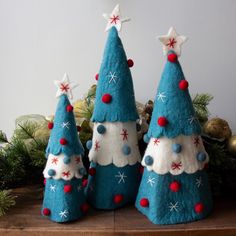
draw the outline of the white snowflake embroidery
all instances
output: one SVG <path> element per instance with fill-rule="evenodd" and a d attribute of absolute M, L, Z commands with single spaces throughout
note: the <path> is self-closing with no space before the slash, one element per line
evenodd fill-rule
<path fill-rule="evenodd" d="M 178 206 L 179 208 L 178 203 L 179 202 L 174 203 L 174 205 L 171 201 L 169 207 L 170 211 L 174 211 L 178 212 Z"/>
<path fill-rule="evenodd" d="M 203 185 L 201 175 L 200 177 L 196 179 L 196 184 L 198 188 Z"/>
<path fill-rule="evenodd" d="M 61 218 L 67 218 L 69 212 L 66 210 L 62 211 L 59 213 L 59 214 Z"/>
<path fill-rule="evenodd" d="M 155 180 L 154 182 L 155 178 L 151 178 L 149 175 L 147 183 L 149 183 L 151 187 L 153 187 L 155 183 Z"/>
<path fill-rule="evenodd" d="M 113 82 L 116 83 L 118 78 L 116 75 L 116 72 L 112 72 L 114 73 L 110 72 L 108 76 L 109 79 L 110 77 L 109 82 L 109 83 Z"/>
<path fill-rule="evenodd" d="M 188 120 L 190 123 L 191 125 L 193 122 L 197 122 L 197 118 L 195 116 L 191 116 Z"/>
<path fill-rule="evenodd" d="M 166 97 L 165 94 L 164 96 L 165 92 L 159 92 L 157 96 L 157 100 L 159 101 L 160 99 L 163 103 L 164 102 Z"/>
<path fill-rule="evenodd" d="M 64 128 L 71 129 L 69 128 L 70 124 L 69 122 L 63 122 L 61 126 L 63 127 L 61 128 Z"/>
<path fill-rule="evenodd" d="M 123 183 L 125 183 L 125 178 L 127 178 L 127 176 L 123 173 L 125 172 L 121 173 L 120 170 L 117 175 L 114 176 L 117 178 L 119 178 L 118 183 L 118 184 Z"/>
<path fill-rule="evenodd" d="M 51 191 L 55 192 L 56 190 L 56 185 L 54 185 L 50 184 L 50 191 Z"/>

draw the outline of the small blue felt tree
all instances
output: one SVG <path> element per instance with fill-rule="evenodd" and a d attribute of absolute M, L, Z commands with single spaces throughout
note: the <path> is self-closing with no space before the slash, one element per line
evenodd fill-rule
<path fill-rule="evenodd" d="M 110 16 L 104 15 L 108 20 L 107 29 L 109 33 L 99 74 L 94 111 L 92 118 L 94 125 L 93 139 L 88 142 L 86 146 L 90 149 L 89 156 L 91 163 L 89 173 L 88 184 L 86 190 L 86 194 L 90 203 L 95 207 L 101 209 L 115 209 L 135 200 L 139 184 L 140 176 L 139 170 L 140 166 L 140 155 L 138 147 L 138 142 L 136 126 L 136 120 L 139 118 L 136 110 L 134 93 L 132 79 L 129 67 L 133 65 L 132 60 L 127 60 L 125 52 L 121 41 L 118 35 L 118 31 L 121 27 L 121 23 L 128 19 L 120 19 L 119 6 L 117 5 Z"/>
<path fill-rule="evenodd" d="M 174 224 L 187 222 L 201 219 L 207 216 L 210 212 L 212 208 L 212 200 L 207 175 L 204 169 L 209 159 L 202 142 L 201 135 L 201 127 L 196 117 L 188 89 L 188 83 L 185 78 L 178 60 L 178 56 L 180 56 L 180 46 L 187 39 L 183 36 L 179 36 L 172 27 L 167 35 L 160 37 L 167 60 L 158 89 L 151 121 L 149 129 L 145 139 L 148 145 L 141 164 L 145 167 L 136 201 L 136 207 L 155 224 Z"/>
<path fill-rule="evenodd" d="M 84 154 L 84 150 L 78 136 L 77 130 L 72 107 L 67 96 L 68 95 L 72 98 L 71 90 L 74 86 L 70 83 L 66 73 L 62 81 L 55 81 L 58 88 L 57 96 L 59 100 L 55 116 L 54 123 L 50 122 L 48 126 L 52 130 L 46 152 L 47 163 L 43 173 L 46 181 L 45 186 L 45 190 L 42 211 L 43 215 L 56 222 L 66 222 L 76 220 L 81 217 L 87 212 L 88 208 L 82 186 L 82 178 L 85 173 L 86 172 L 82 162 L 82 155 Z"/>

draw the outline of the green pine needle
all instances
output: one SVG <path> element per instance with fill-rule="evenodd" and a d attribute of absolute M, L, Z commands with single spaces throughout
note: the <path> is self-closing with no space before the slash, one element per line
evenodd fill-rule
<path fill-rule="evenodd" d="M 209 114 L 210 114 L 208 109 L 207 107 L 212 99 L 214 97 L 209 94 L 196 94 L 192 100 L 195 111 L 198 118 L 201 123 L 203 123 L 208 120 Z"/>
<path fill-rule="evenodd" d="M 11 194 L 11 190 L 2 190 L 4 191 L 0 191 L 0 216 L 3 216 L 6 212 L 11 206 L 15 205 L 15 200 L 16 196 L 14 196 Z"/>
<path fill-rule="evenodd" d="M 7 137 L 5 133 L 2 133 L 4 132 L 0 130 L 0 143 L 8 143 L 8 141 Z"/>

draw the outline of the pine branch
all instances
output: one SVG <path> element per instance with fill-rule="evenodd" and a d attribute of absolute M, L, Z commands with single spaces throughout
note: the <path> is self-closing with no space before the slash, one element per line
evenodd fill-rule
<path fill-rule="evenodd" d="M 15 134 L 18 138 L 23 139 L 32 139 L 37 145 L 37 141 L 35 137 L 35 133 L 38 127 L 39 126 L 35 123 L 31 122 L 26 122 L 22 124 L 18 124 L 18 126 L 21 128 L 16 129 Z"/>
<path fill-rule="evenodd" d="M 209 111 L 207 107 L 212 99 L 214 98 L 209 94 L 196 94 L 194 98 L 192 100 L 195 111 L 198 118 L 200 122 L 204 122 L 208 119 L 209 115 Z"/>
<path fill-rule="evenodd" d="M 6 135 L 3 131 L 0 130 L 0 143 L 9 143 L 9 142 Z"/>
<path fill-rule="evenodd" d="M 4 191 L 0 191 L 0 216 L 3 216 L 6 212 L 11 206 L 15 205 L 15 198 L 17 197 L 12 195 L 10 190 L 2 190 Z"/>

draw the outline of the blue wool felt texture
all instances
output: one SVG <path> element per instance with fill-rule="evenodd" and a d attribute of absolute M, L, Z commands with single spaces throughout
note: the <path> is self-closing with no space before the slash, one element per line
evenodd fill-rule
<path fill-rule="evenodd" d="M 66 107 L 69 105 L 71 105 L 66 95 L 62 95 L 59 99 L 55 116 L 53 129 L 52 130 L 50 136 L 49 142 L 46 151 L 46 155 L 47 157 L 50 153 L 55 155 L 59 155 L 60 153 L 64 153 L 65 155 L 69 157 L 72 155 L 82 155 L 84 154 L 84 150 L 82 145 L 78 137 L 78 135 L 75 121 L 73 112 L 67 112 Z M 68 143 L 66 145 L 62 145 L 61 146 L 60 141 L 61 137 L 66 139 Z M 63 128 L 62 126 L 63 122 L 69 122 L 69 129 L 65 127 Z"/>
<path fill-rule="evenodd" d="M 117 167 L 112 164 L 106 166 L 102 166 L 96 163 L 92 162 L 90 168 L 95 168 L 96 172 L 94 176 L 89 176 L 88 180 L 88 184 L 85 190 L 85 192 L 87 199 L 95 208 L 100 209 L 114 209 L 119 208 L 129 203 L 134 203 L 137 193 L 140 181 L 140 163 L 133 165 L 127 165 L 123 167 Z M 124 197 L 122 202 L 118 204 L 114 203 L 113 199 L 116 194 L 120 194 Z M 123 173 L 127 177 L 124 177 L 124 183 L 118 176 Z"/>
<path fill-rule="evenodd" d="M 178 175 L 171 175 L 170 173 L 163 175 L 159 175 L 152 171 L 148 171 L 145 167 L 135 205 L 137 209 L 149 218 L 149 220 L 155 224 L 171 224 L 184 223 L 202 219 L 206 217 L 211 211 L 213 206 L 207 174 L 204 170 L 196 172 L 193 174 L 189 174 L 185 173 Z M 176 192 L 170 190 L 169 186 L 172 181 L 178 181 L 180 184 L 180 190 Z M 202 213 L 196 213 L 194 209 L 194 205 L 201 202 L 204 206 Z M 142 207 L 140 204 L 140 200 L 143 198 L 147 198 L 149 202 L 149 207 Z M 195 181 L 201 177 L 202 185 L 198 187 Z M 172 202 L 173 205 L 177 203 L 178 208 L 171 210 L 170 206 Z M 148 178 L 153 179 L 154 183 L 152 187 L 148 182 Z"/>
<path fill-rule="evenodd" d="M 182 135 L 201 134 L 201 127 L 198 120 L 190 121 L 191 117 L 195 116 L 195 113 L 190 95 L 188 89 L 182 91 L 179 87 L 179 82 L 185 79 L 180 63 L 177 61 L 174 63 L 167 61 L 164 70 L 162 74 L 160 83 L 157 91 L 157 95 L 164 92 L 164 98 L 158 100 L 157 96 L 154 103 L 154 108 L 150 125 L 148 132 L 148 137 L 158 137 L 165 136 L 169 138 L 173 138 L 182 134 Z M 168 124 L 164 127 L 159 126 L 157 123 L 158 118 L 163 116 L 167 118 Z M 171 50 L 169 53 L 173 53 Z"/>
<path fill-rule="evenodd" d="M 62 179 L 57 180 L 51 179 L 47 179 L 45 189 L 44 197 L 43 206 L 41 211 L 43 216 L 43 209 L 48 208 L 51 212 L 49 216 L 46 217 L 55 222 L 67 222 L 77 220 L 85 214 L 81 211 L 81 207 L 86 201 L 82 186 L 82 180 L 74 178 L 69 181 L 66 181 Z M 69 193 L 64 193 L 64 185 L 72 185 L 72 191 Z M 51 186 L 55 186 L 55 191 L 51 191 Z M 63 216 L 59 213 L 66 212 L 65 216 Z"/>
<path fill-rule="evenodd" d="M 124 122 L 137 120 L 139 117 L 136 109 L 133 85 L 131 73 L 127 63 L 127 58 L 121 41 L 118 35 L 118 33 L 115 27 L 112 27 L 109 32 L 109 35 L 106 44 L 102 62 L 99 73 L 99 78 L 97 86 L 95 104 L 93 115 L 91 120 L 94 122 L 101 122 L 108 121 L 112 122 L 119 121 Z M 102 96 L 105 94 L 109 94 L 113 97 L 110 103 L 102 103 Z M 111 73 L 118 77 L 111 80 L 110 74 Z"/>

